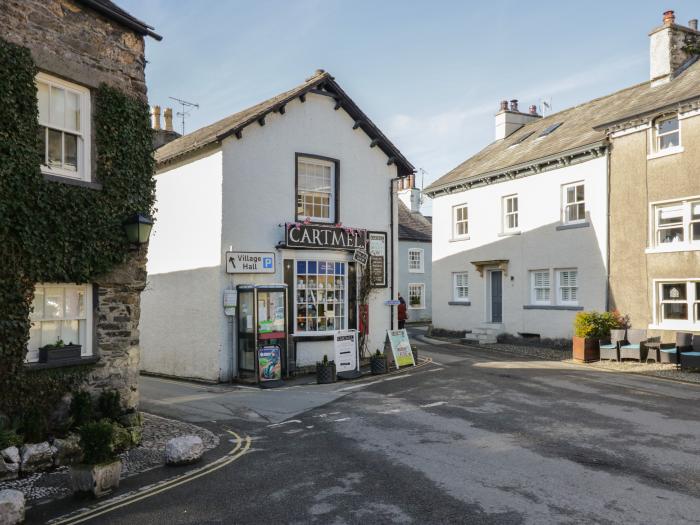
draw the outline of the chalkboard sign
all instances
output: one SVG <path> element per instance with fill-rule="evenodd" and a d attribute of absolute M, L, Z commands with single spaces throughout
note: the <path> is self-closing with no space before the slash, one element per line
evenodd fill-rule
<path fill-rule="evenodd" d="M 369 266 L 370 278 L 372 286 L 376 288 L 384 288 L 388 286 L 387 279 L 387 236 L 386 232 L 368 232 L 368 238 Z"/>

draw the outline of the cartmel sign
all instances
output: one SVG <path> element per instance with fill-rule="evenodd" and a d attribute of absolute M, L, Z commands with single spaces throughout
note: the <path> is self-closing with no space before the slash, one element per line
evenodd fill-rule
<path fill-rule="evenodd" d="M 287 223 L 285 226 L 285 246 L 292 248 L 304 248 L 323 249 L 346 250 L 353 251 L 365 248 L 367 238 L 367 234 L 366 230 L 327 225 L 296 223 Z"/>

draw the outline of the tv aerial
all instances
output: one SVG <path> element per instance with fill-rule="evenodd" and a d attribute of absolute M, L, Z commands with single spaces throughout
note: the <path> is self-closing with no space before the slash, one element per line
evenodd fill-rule
<path fill-rule="evenodd" d="M 168 97 L 181 105 L 181 110 L 175 114 L 181 119 L 181 123 L 182 135 L 185 135 L 185 117 L 191 114 L 185 109 L 195 107 L 193 108 L 199 109 L 199 104 L 197 103 L 187 101 L 174 97 Z"/>

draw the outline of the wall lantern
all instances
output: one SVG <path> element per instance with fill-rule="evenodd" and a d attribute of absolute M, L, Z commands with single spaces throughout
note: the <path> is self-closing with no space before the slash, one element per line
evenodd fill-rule
<path fill-rule="evenodd" d="M 126 220 L 124 224 L 128 241 L 135 245 L 142 245 L 147 243 L 153 226 L 153 221 L 148 216 L 138 213 Z"/>

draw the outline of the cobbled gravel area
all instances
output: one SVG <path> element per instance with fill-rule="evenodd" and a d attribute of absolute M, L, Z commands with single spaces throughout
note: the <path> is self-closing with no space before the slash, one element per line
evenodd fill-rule
<path fill-rule="evenodd" d="M 143 437 L 141 445 L 120 455 L 123 464 L 121 478 L 125 478 L 165 465 L 164 454 L 165 443 L 171 438 L 184 435 L 198 435 L 202 440 L 206 451 L 219 446 L 219 437 L 208 430 L 191 424 L 161 417 L 143 412 Z M 21 490 L 30 504 L 41 502 L 50 499 L 58 499 L 71 495 L 72 491 L 70 487 L 70 467 L 63 466 L 50 471 L 34 473 L 15 480 L 0 482 L 0 490 L 7 489 Z"/>

